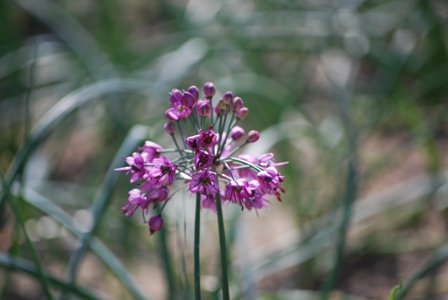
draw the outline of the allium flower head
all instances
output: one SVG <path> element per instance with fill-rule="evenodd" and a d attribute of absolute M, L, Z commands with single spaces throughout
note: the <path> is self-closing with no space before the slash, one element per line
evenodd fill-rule
<path fill-rule="evenodd" d="M 203 96 L 196 86 L 191 86 L 186 90 L 173 89 L 170 94 L 171 107 L 166 110 L 165 115 L 168 121 L 162 128 L 172 138 L 175 148 L 167 149 L 151 141 L 146 141 L 139 151 L 125 158 L 127 166 L 115 170 L 126 171 L 130 176 L 131 183 L 137 184 L 137 188 L 132 189 L 129 193 L 128 203 L 123 207 L 123 212 L 130 218 L 139 208 L 143 210 L 143 219 L 151 208 L 161 207 L 149 220 L 150 234 L 161 229 L 164 223 L 162 215 L 163 210 L 170 202 L 174 193 L 187 190 L 192 194 L 197 193 L 202 207 L 216 212 L 218 206 L 225 202 L 235 204 L 250 211 L 267 208 L 269 201 L 264 198 L 271 194 L 281 201 L 281 193 L 285 192 L 282 186 L 284 178 L 277 169 L 288 162 L 277 162 L 271 152 L 257 157 L 249 153 L 235 156 L 248 143 L 256 143 L 261 135 L 257 130 L 250 130 L 244 143 L 239 142 L 246 132 L 237 123 L 248 116 L 249 111 L 240 97 L 236 96 L 230 91 L 226 92 L 219 101 L 213 100 L 217 90 L 212 82 L 206 82 L 203 87 Z M 188 186 L 172 188 L 176 184 L 176 180 Z"/>

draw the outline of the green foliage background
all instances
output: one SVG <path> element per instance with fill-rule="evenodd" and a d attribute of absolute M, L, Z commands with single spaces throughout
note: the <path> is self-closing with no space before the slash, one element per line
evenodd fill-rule
<path fill-rule="evenodd" d="M 130 187 L 125 176 L 112 171 L 123 164 L 121 157 L 131 154 L 146 138 L 167 146 L 170 141 L 163 135 L 164 112 L 169 104 L 168 92 L 174 87 L 183 89 L 212 80 L 221 94 L 229 89 L 243 98 L 250 112 L 243 126 L 262 131 L 262 139 L 246 151 L 253 153 L 275 152 L 278 161 L 290 161 L 284 168 L 286 193 L 282 203 L 272 202 L 272 209 L 256 218 L 227 209 L 226 213 L 232 251 L 232 292 L 235 299 L 386 298 L 400 276 L 404 276 L 403 288 L 396 292 L 397 300 L 410 290 L 413 297 L 440 296 L 448 294 L 441 266 L 447 257 L 446 175 L 448 63 L 447 34 L 448 4 L 444 1 L 429 0 L 251 1 L 192 0 L 188 1 L 46 0 L 0 0 L 0 120 L 1 222 L 0 245 L 1 295 L 6 299 L 76 298 L 85 299 L 186 299 L 190 296 L 192 264 L 188 230 L 191 207 L 181 213 L 171 212 L 165 230 L 150 238 L 139 220 L 126 220 L 120 213 Z M 396 262 L 407 255 L 422 258 L 401 268 L 386 268 L 382 272 L 386 279 L 376 286 L 370 271 L 353 283 L 349 274 L 358 270 L 349 262 L 372 260 L 379 265 L 386 254 Z M 205 299 L 219 299 L 219 280 L 216 270 L 216 240 L 203 243 L 204 287 Z M 216 223 L 212 214 L 203 223 L 210 231 L 205 237 L 213 239 Z M 31 278 L 30 288 L 23 288 L 21 278 Z M 243 241 L 256 237 L 258 248 Z M 271 252 L 260 250 L 279 243 Z M 194 207 L 187 199 L 181 205 Z"/>

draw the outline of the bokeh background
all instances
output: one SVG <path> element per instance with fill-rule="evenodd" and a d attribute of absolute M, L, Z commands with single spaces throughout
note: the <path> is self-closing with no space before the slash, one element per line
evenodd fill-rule
<path fill-rule="evenodd" d="M 271 208 L 255 214 L 229 206 L 225 208 L 226 227 L 231 255 L 231 293 L 234 299 L 386 299 L 402 275 L 404 286 L 396 299 L 443 299 L 448 295 L 448 208 L 448 155 L 447 106 L 448 78 L 448 2 L 440 0 L 304 0 L 300 1 L 248 0 L 127 0 L 0 0 L 0 168 L 1 174 L 0 299 L 46 299 L 45 284 L 57 299 L 190 299 L 192 288 L 193 199 L 186 195 L 175 199 L 167 207 L 165 230 L 150 236 L 139 214 L 127 220 L 120 210 L 127 203 L 128 177 L 112 169 L 124 165 L 121 157 L 129 155 L 147 138 L 169 148 L 172 142 L 163 132 L 164 112 L 168 107 L 171 88 L 184 89 L 210 81 L 216 85 L 218 97 L 229 90 L 242 97 L 251 114 L 242 122 L 244 128 L 261 130 L 262 138 L 244 152 L 258 155 L 273 151 L 278 161 L 290 161 L 281 171 L 286 175 L 284 201 L 271 200 Z M 204 299 L 220 299 L 220 275 L 216 214 L 203 210 L 201 256 Z"/>

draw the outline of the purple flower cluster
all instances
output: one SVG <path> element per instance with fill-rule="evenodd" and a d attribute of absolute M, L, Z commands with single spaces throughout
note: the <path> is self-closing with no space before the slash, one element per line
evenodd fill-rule
<path fill-rule="evenodd" d="M 232 92 L 226 92 L 215 105 L 211 104 L 216 91 L 212 82 L 206 82 L 203 88 L 204 98 L 199 100 L 199 90 L 195 85 L 184 91 L 173 89 L 170 95 L 171 107 L 164 113 L 168 121 L 164 126 L 164 131 L 171 136 L 176 146 L 176 149 L 164 149 L 158 144 L 148 141 L 136 152 L 124 159 L 128 166 L 115 170 L 126 171 L 130 174 L 130 182 L 139 185 L 129 192 L 128 204 L 122 208 L 127 217 L 131 217 L 138 208 L 142 209 L 143 218 L 148 213 L 151 206 L 155 208 L 160 202 L 164 202 L 158 214 L 153 215 L 148 222 L 151 234 L 160 229 L 164 222 L 161 213 L 173 194 L 170 189 L 174 181 L 182 180 L 191 193 L 200 193 L 202 208 L 216 211 L 218 193 L 222 202 L 236 203 L 243 209 L 255 210 L 267 207 L 266 195 L 275 195 L 280 202 L 284 178 L 276 168 L 288 162 L 275 162 L 272 152 L 261 156 L 245 155 L 233 156 L 246 144 L 256 142 L 260 136 L 259 132 L 254 130 L 248 132 L 245 140 L 242 139 L 245 133 L 237 123 L 248 115 L 249 111 L 240 97 L 234 97 Z M 176 156 L 171 160 L 163 154 Z M 178 142 L 179 137 L 183 142 Z"/>

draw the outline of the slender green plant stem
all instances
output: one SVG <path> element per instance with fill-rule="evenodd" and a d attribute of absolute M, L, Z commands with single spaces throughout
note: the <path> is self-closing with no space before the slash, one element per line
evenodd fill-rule
<path fill-rule="evenodd" d="M 222 275 L 222 286 L 223 300 L 230 300 L 229 291 L 229 286 L 227 266 L 227 261 L 226 246 L 225 233 L 223 217 L 221 199 L 219 191 L 216 195 L 216 202 L 218 222 L 219 237 L 220 247 L 220 251 Z"/>
<path fill-rule="evenodd" d="M 174 299 L 174 296 L 176 289 L 174 281 L 174 276 L 173 269 L 171 264 L 172 260 L 171 260 L 168 248 L 167 241 L 167 233 L 166 226 L 162 226 L 162 227 L 159 232 L 161 248 L 161 252 L 162 256 L 164 262 L 165 274 L 167 280 L 169 292 L 168 290 L 168 299 L 170 300 Z"/>
<path fill-rule="evenodd" d="M 195 298 L 196 300 L 200 300 L 201 298 L 200 272 L 200 201 L 201 195 L 198 191 L 196 194 L 196 209 L 195 216 L 194 239 L 194 278 Z"/>

